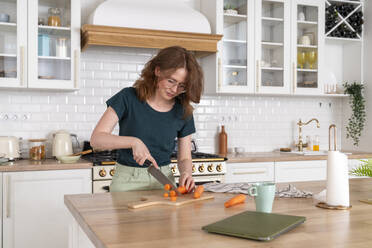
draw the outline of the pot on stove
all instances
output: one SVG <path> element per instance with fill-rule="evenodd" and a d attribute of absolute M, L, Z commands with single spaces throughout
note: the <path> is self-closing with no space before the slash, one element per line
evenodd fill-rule
<path fill-rule="evenodd" d="M 4 158 L 6 158 L 10 160 L 13 160 L 20 157 L 19 140 L 17 137 L 11 136 L 0 136 L 0 154 L 2 154 Z"/>

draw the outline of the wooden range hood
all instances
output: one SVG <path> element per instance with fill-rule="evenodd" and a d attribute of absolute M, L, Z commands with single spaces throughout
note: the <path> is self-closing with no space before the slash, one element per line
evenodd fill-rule
<path fill-rule="evenodd" d="M 194 51 L 197 57 L 203 57 L 217 52 L 217 44 L 223 35 L 196 33 L 182 32 L 144 29 L 108 26 L 85 24 L 81 28 L 82 33 L 81 46 L 83 52 L 88 47 L 92 45 L 107 46 L 146 48 L 152 48 L 159 49 L 170 46 L 178 45 L 183 47 L 190 51 Z"/>

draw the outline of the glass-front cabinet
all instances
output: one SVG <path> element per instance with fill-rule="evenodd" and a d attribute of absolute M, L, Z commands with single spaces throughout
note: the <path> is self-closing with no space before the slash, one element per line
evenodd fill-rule
<path fill-rule="evenodd" d="M 292 46 L 293 84 L 293 92 L 301 94 L 321 94 L 322 89 L 321 80 L 322 73 L 321 69 L 323 68 L 322 64 L 324 60 L 323 53 L 324 55 L 324 14 L 324 1 L 304 0 L 293 0 L 292 11 L 292 43 L 296 45 Z"/>
<path fill-rule="evenodd" d="M 71 0 L 33 0 L 29 6 L 30 11 L 28 27 L 30 31 L 29 36 L 29 51 L 29 85 L 35 88 L 78 88 L 79 55 L 80 51 L 79 47 L 80 43 L 80 39 L 78 30 L 80 29 L 80 6 L 79 1 Z"/>
<path fill-rule="evenodd" d="M 222 51 L 222 57 L 219 62 L 218 66 L 220 71 L 219 84 L 219 92 L 232 93 L 238 92 L 241 93 L 247 93 L 252 92 L 252 86 L 250 83 L 250 79 L 252 74 L 252 70 L 250 70 L 251 64 L 249 60 L 253 55 L 253 51 L 249 48 L 254 45 L 251 39 L 253 32 L 253 27 L 252 23 L 254 19 L 252 9 L 254 5 L 253 1 L 245 0 L 223 0 L 223 28 Z"/>
<path fill-rule="evenodd" d="M 1 0 L 0 3 L 1 10 L 6 7 L 4 12 L 10 16 L 9 21 L 1 22 L 3 13 L 0 13 L 0 86 L 7 87 L 21 87 L 51 89 L 77 89 L 79 78 L 80 34 L 80 1 L 76 0 L 5 0 Z"/>
<path fill-rule="evenodd" d="M 26 61 L 27 33 L 27 0 L 1 0 L 0 3 L 0 86 L 9 87 L 26 87 L 25 77 L 27 76 L 27 69 L 25 65 Z"/>
<path fill-rule="evenodd" d="M 256 3 L 256 49 L 256 63 L 255 67 L 256 69 L 255 92 L 260 93 L 290 93 L 290 76 L 289 78 L 290 50 L 290 1 L 266 0 L 258 0 Z"/>

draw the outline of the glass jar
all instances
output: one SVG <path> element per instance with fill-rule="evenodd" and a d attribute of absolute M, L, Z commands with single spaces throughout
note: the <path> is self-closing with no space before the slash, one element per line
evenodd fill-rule
<path fill-rule="evenodd" d="M 61 13 L 61 9 L 59 8 L 49 8 L 48 11 L 49 16 L 48 19 L 48 25 L 51 26 L 61 26 L 61 19 L 60 17 Z"/>
<path fill-rule="evenodd" d="M 46 157 L 46 139 L 29 139 L 29 159 L 32 160 L 37 161 L 44 160 Z"/>

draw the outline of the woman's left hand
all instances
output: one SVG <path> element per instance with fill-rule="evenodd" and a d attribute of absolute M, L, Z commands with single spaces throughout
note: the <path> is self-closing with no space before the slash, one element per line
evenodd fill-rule
<path fill-rule="evenodd" d="M 195 186 L 195 183 L 193 179 L 191 174 L 187 173 L 181 173 L 179 182 L 180 186 L 185 186 L 185 187 L 187 190 L 189 192 L 193 190 Z"/>

